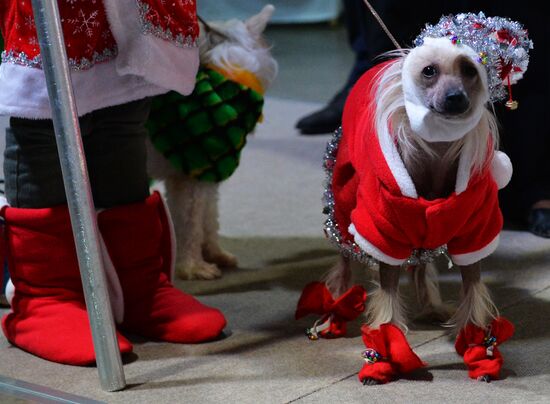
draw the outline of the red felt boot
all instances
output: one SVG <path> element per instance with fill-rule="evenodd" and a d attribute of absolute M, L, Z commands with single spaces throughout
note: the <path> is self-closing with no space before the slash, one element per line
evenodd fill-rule
<path fill-rule="evenodd" d="M 362 328 L 362 333 L 363 341 L 367 349 L 362 354 L 365 364 L 359 373 L 359 380 L 365 384 L 386 383 L 394 379 L 400 375 L 409 373 L 425 366 L 418 356 L 413 352 L 408 343 L 405 336 L 401 330 L 393 324 L 388 323 L 380 326 L 380 329 L 372 329 L 365 325 Z"/>
<path fill-rule="evenodd" d="M 214 339 L 220 335 L 226 324 L 223 314 L 218 310 L 204 305 L 194 298 L 175 288 L 171 282 L 174 262 L 172 236 L 173 232 L 162 200 L 159 194 L 155 193 L 144 202 L 109 209 L 98 214 L 98 224 L 120 281 L 124 297 L 124 320 L 120 327 L 133 333 L 157 340 L 181 343 L 196 343 Z"/>
<path fill-rule="evenodd" d="M 365 289 L 361 285 L 356 285 L 347 290 L 347 291 L 335 300 L 324 283 L 314 282 L 307 285 L 304 289 L 298 303 L 295 315 L 296 320 L 311 314 L 317 314 L 323 316 L 316 321 L 313 327 L 306 330 L 306 334 L 310 340 L 316 340 L 320 338 L 337 338 L 346 335 L 346 324 L 359 316 L 365 309 L 365 303 L 367 296 Z"/>
<path fill-rule="evenodd" d="M 86 365 L 95 363 L 95 357 L 90 327 L 85 305 L 73 236 L 67 206 L 41 209 L 3 208 L 0 214 L 5 220 L 5 237 L 8 263 L 11 279 L 15 287 L 15 293 L 11 303 L 12 311 L 2 319 L 2 327 L 6 338 L 13 344 L 28 352 L 48 360 L 60 363 L 74 365 Z M 132 344 L 122 336 L 117 334 L 119 346 L 122 353 L 132 352 Z"/>
<path fill-rule="evenodd" d="M 498 379 L 503 362 L 503 358 L 498 348 L 498 346 L 510 338 L 514 332 L 514 326 L 510 321 L 502 317 L 498 317 L 485 329 L 469 324 L 461 331 L 457 338 L 455 345 L 457 353 L 463 357 L 464 362 L 468 368 L 470 378 L 488 382 L 493 379 Z"/>

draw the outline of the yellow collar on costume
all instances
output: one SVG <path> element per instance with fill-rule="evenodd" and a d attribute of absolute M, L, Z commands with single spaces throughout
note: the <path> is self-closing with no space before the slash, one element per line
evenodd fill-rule
<path fill-rule="evenodd" d="M 238 68 L 226 70 L 217 66 L 209 65 L 207 67 L 221 74 L 228 79 L 229 79 L 247 87 L 263 95 L 265 91 L 258 77 L 249 71 Z"/>

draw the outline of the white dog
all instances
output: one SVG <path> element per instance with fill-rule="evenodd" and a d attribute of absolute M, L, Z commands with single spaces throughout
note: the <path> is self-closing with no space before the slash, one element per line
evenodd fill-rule
<path fill-rule="evenodd" d="M 176 235 L 176 272 L 181 279 L 213 279 L 221 276 L 220 267 L 237 267 L 237 258 L 221 248 L 218 239 L 218 192 L 219 184 L 199 181 L 185 176 L 179 171 L 171 166 L 165 158 L 152 147 L 149 147 L 148 164 L 149 172 L 155 179 L 164 181 L 167 201 L 174 224 Z M 218 23 L 201 24 L 200 49 L 200 65 L 216 67 L 227 72 L 237 69 L 249 73 L 259 81 L 264 90 L 270 86 L 277 73 L 277 64 L 271 55 L 268 47 L 262 38 L 262 34 L 274 11 L 274 6 L 268 5 L 258 14 L 245 21 L 234 20 Z"/>
<path fill-rule="evenodd" d="M 360 79 L 351 92 L 344 111 L 342 132 L 329 144 L 325 163 L 329 176 L 327 192 L 327 234 L 341 249 L 341 258 L 322 284 L 317 283 L 303 290 L 296 317 L 311 313 L 325 314 L 308 333 L 311 339 L 341 336 L 345 331 L 345 322 L 353 318 L 364 308 L 365 293 L 358 285 L 350 289 L 350 258 L 366 263 L 378 263 L 380 286 L 371 294 L 367 309 L 367 323 L 363 328 L 363 339 L 368 349 L 362 354 L 366 362 L 358 377 L 366 384 L 384 383 L 424 365 L 409 347 L 403 333 L 407 330 L 404 306 L 399 295 L 400 268 L 412 267 L 419 300 L 425 315 L 445 322 L 453 314 L 442 302 L 433 265 L 426 265 L 426 258 L 445 249 L 461 273 L 463 282 L 461 303 L 450 320 L 459 334 L 455 348 L 469 367 L 470 377 L 487 381 L 498 378 L 503 359 L 496 346 L 511 336 L 513 325 L 500 316 L 480 275 L 480 261 L 496 249 L 502 222 L 496 192 L 510 181 L 512 167 L 506 155 L 498 151 L 498 129 L 490 102 L 502 98 L 506 82 L 513 83 L 527 69 L 527 50 L 533 45 L 520 25 L 501 18 L 488 19 L 481 13 L 445 17 L 435 26 L 427 26 L 414 49 L 395 51 L 391 60 L 373 68 Z M 322 308 L 313 302 L 315 296 L 325 300 Z"/>

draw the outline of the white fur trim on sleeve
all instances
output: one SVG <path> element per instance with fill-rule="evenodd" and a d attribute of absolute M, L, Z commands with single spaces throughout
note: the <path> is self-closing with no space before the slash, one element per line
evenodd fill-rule
<path fill-rule="evenodd" d="M 405 259 L 399 259 L 388 256 L 379 249 L 373 245 L 362 236 L 357 230 L 353 223 L 348 228 L 349 233 L 353 235 L 355 243 L 365 252 L 370 255 L 374 258 L 380 261 L 389 265 L 400 265 L 407 260 Z"/>
<path fill-rule="evenodd" d="M 78 115 L 82 116 L 95 110 L 121 104 L 168 92 L 165 88 L 146 82 L 142 77 L 132 76 L 121 77 L 116 71 L 115 61 L 113 60 L 95 65 L 90 69 L 79 71 L 71 71 L 71 80 L 73 85 L 77 107 Z M 44 73 L 41 69 L 28 67 L 6 62 L 0 65 L 0 115 L 6 115 L 31 119 L 51 119 L 51 110 Z"/>
<path fill-rule="evenodd" d="M 504 153 L 500 151 L 496 151 L 493 157 L 491 165 L 491 172 L 494 179 L 499 189 L 503 188 L 508 184 L 511 179 L 513 172 L 513 167 L 510 158 Z"/>
<path fill-rule="evenodd" d="M 494 252 L 498 246 L 499 240 L 500 235 L 497 235 L 491 242 L 481 249 L 470 253 L 451 255 L 452 261 L 457 265 L 470 265 L 475 263 L 488 256 Z"/>
<path fill-rule="evenodd" d="M 142 32 L 142 25 L 137 0 L 104 0 L 110 27 L 119 48 L 119 53 L 116 59 L 117 71 L 120 75 L 134 75 L 140 77 L 151 83 L 170 90 L 174 90 L 184 95 L 190 94 L 194 88 L 196 75 L 199 64 L 199 54 L 198 47 L 179 47 L 173 42 Z"/>

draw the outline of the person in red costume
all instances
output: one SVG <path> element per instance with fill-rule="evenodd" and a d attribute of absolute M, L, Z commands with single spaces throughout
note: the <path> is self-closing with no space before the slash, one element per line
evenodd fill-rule
<path fill-rule="evenodd" d="M 196 343 L 217 338 L 227 323 L 223 314 L 176 289 L 171 283 L 174 267 L 173 233 L 169 216 L 162 199 L 158 194 L 149 195 L 145 148 L 146 132 L 144 125 L 149 113 L 150 97 L 173 90 L 185 95 L 192 91 L 199 62 L 197 42 L 199 32 L 195 0 L 60 0 L 59 5 L 95 206 L 98 210 L 98 222 L 120 350 L 124 353 L 132 351 L 132 345 L 120 332 L 137 334 L 153 340 L 181 343 Z M 30 1 L 5 0 L 0 3 L 0 26 L 5 43 L 0 70 L 0 114 L 10 116 L 10 125 L 7 130 L 4 170 L 6 182 L 6 200 L 0 212 L 5 228 L 2 250 L 6 256 L 14 290 L 10 297 L 12 310 L 2 320 L 2 331 L 11 343 L 37 356 L 59 363 L 82 365 L 94 363 L 95 359 L 63 184 L 42 63 Z"/>

